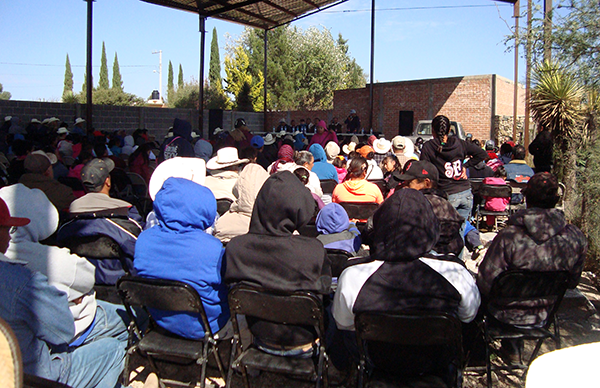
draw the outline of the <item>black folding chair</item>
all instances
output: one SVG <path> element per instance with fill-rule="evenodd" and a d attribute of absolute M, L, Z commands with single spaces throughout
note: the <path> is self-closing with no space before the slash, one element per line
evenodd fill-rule
<path fill-rule="evenodd" d="M 386 198 L 387 194 L 389 191 L 388 185 L 386 181 L 383 179 L 368 179 L 368 181 L 378 186 L 384 198 Z"/>
<path fill-rule="evenodd" d="M 478 194 L 481 198 L 476 207 L 476 212 L 475 216 L 476 220 L 476 228 L 479 229 L 479 223 L 481 219 L 486 216 L 494 216 L 494 230 L 498 231 L 497 224 L 498 217 L 509 217 L 511 213 L 510 206 L 510 200 L 512 193 L 512 189 L 510 185 L 494 185 L 482 184 L 479 189 Z M 508 198 L 509 200 L 506 209 L 500 212 L 494 211 L 489 211 L 484 209 L 485 201 L 485 197 L 502 198 Z"/>
<path fill-rule="evenodd" d="M 483 326 L 486 351 L 487 386 L 492 387 L 492 370 L 506 370 L 511 371 L 515 369 L 526 370 L 537 355 L 544 340 L 550 338 L 554 340 L 556 349 L 561 347 L 559 326 L 556 313 L 567 289 L 570 275 L 568 271 L 544 271 L 510 270 L 501 274 L 494 280 L 490 293 L 484 306 L 484 317 Z M 500 366 L 491 364 L 491 355 L 495 350 L 492 345 L 495 340 L 537 340 L 534 350 L 525 363 L 521 362 L 515 365 Z M 542 311 L 545 317 L 541 322 L 534 324 L 524 324 L 530 318 L 530 322 L 537 322 L 536 316 Z M 554 330 L 549 330 L 552 325 Z M 516 318 L 506 318 L 507 316 Z"/>
<path fill-rule="evenodd" d="M 328 179 L 324 180 L 320 181 L 321 188 L 324 194 L 332 194 L 334 190 L 338 183 L 336 180 L 332 179 Z"/>
<path fill-rule="evenodd" d="M 177 281 L 161 279 L 153 279 L 131 276 L 125 276 L 118 281 L 117 288 L 130 319 L 128 347 L 124 372 L 127 386 L 129 382 L 129 359 L 133 353 L 137 351 L 147 359 L 152 369 L 158 376 L 161 387 L 164 387 L 164 382 L 186 386 L 195 386 L 197 381 L 183 382 L 166 378 L 157 366 L 157 361 L 181 367 L 200 364 L 200 370 L 199 379 L 201 387 L 205 387 L 206 370 L 209 354 L 213 354 L 221 376 L 226 378 L 217 345 L 217 341 L 211 329 L 200 297 L 195 289 L 188 284 Z M 204 338 L 196 340 L 181 337 L 169 332 L 157 325 L 153 319 L 149 309 L 153 309 L 165 311 L 199 314 L 204 330 Z M 149 328 L 144 332 L 140 329 L 133 311 L 133 307 L 142 307 L 149 315 L 150 319 Z"/>
<path fill-rule="evenodd" d="M 379 206 L 377 203 L 365 202 L 342 202 L 338 204 L 340 204 L 346 211 L 350 219 L 356 219 L 360 223 L 366 223 L 369 217 L 373 215 Z"/>
<path fill-rule="evenodd" d="M 321 297 L 309 292 L 294 292 L 290 293 L 270 291 L 262 288 L 240 283 L 232 288 L 229 293 L 229 303 L 234 332 L 229 370 L 226 384 L 230 387 L 234 368 L 241 369 L 244 384 L 246 388 L 250 387 L 247 372 L 247 368 L 277 373 L 300 376 L 316 381 L 316 387 L 328 387 L 327 371 L 328 367 L 328 357 L 325 350 L 325 339 L 324 310 Z M 275 355 L 264 352 L 254 344 L 242 344 L 237 315 L 243 315 L 247 317 L 287 325 L 298 325 L 311 326 L 316 333 L 313 350 L 313 356 L 309 358 L 301 358 Z"/>
<path fill-rule="evenodd" d="M 222 199 L 217 199 L 216 204 L 217 202 L 217 213 L 221 216 L 227 212 L 230 208 L 233 201 L 231 199 L 225 198 L 220 198 Z"/>
<path fill-rule="evenodd" d="M 332 273 L 332 277 L 339 277 L 342 272 L 348 264 L 348 260 L 354 256 L 348 252 L 344 250 L 338 249 L 326 249 L 327 255 L 329 259 Z"/>
<path fill-rule="evenodd" d="M 358 380 L 358 388 L 363 388 L 368 367 L 371 371 L 370 383 L 380 382 L 403 383 L 409 386 L 446 387 L 460 387 L 462 383 L 463 357 L 462 338 L 462 325 L 458 318 L 449 314 L 424 311 L 408 311 L 400 313 L 358 313 L 355 318 L 355 325 L 360 357 Z"/>
<path fill-rule="evenodd" d="M 61 245 L 68 248 L 72 252 L 91 261 L 95 264 L 94 261 L 113 260 L 118 260 L 125 274 L 129 275 L 131 273 L 132 265 L 131 259 L 126 255 L 116 241 L 110 237 L 103 235 L 95 235 L 97 236 L 74 237 L 61 242 Z M 117 293 L 114 284 L 103 284 L 97 282 L 94 287 L 96 294 L 96 298 L 117 304 L 121 304 L 121 299 Z"/>

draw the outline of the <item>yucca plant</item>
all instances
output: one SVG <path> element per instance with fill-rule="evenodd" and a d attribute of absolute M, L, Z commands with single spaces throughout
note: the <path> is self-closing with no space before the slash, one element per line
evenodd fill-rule
<path fill-rule="evenodd" d="M 576 76 L 568 70 L 550 62 L 545 62 L 535 68 L 533 74 L 533 86 L 529 103 L 532 116 L 540 125 L 552 132 L 554 144 L 554 172 L 567 188 L 564 199 L 567 216 L 572 215 L 572 209 L 576 186 L 576 150 L 582 136 L 582 126 L 583 122 L 582 105 L 585 89 L 578 81 Z"/>

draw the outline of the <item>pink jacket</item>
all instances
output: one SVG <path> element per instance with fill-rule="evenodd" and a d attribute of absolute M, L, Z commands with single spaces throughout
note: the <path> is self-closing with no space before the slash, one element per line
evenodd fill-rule
<path fill-rule="evenodd" d="M 508 204 L 511 198 L 502 198 L 488 197 L 484 197 L 485 201 L 486 201 L 484 206 L 485 210 L 492 211 L 500 212 L 501 211 L 505 211 Z M 492 177 L 488 177 L 483 179 L 483 184 L 494 185 L 507 185 L 506 181 L 502 178 Z"/>

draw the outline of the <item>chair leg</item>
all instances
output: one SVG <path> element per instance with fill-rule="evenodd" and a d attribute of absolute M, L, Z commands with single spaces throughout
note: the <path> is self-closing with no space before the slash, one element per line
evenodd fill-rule
<path fill-rule="evenodd" d="M 230 359 L 229 362 L 228 371 L 227 375 L 225 388 L 229 388 L 230 387 L 233 375 L 233 364 L 235 360 L 236 351 L 237 349 L 237 341 L 235 335 L 234 336 L 231 341 Z"/>
<path fill-rule="evenodd" d="M 212 340 L 211 343 L 211 353 L 212 353 L 214 357 L 221 376 L 225 380 L 226 376 L 220 355 L 220 353 L 218 347 L 217 341 Z"/>
<path fill-rule="evenodd" d="M 485 353 L 486 361 L 486 371 L 487 387 L 490 388 L 492 387 L 492 377 L 491 354 L 490 349 L 491 343 L 491 339 L 489 338 L 486 321 L 484 320 L 483 324 L 484 336 Z"/>
<path fill-rule="evenodd" d="M 361 358 L 358 369 L 357 384 L 357 388 L 363 388 L 364 384 L 365 364 L 365 363 L 364 359 Z"/>
<path fill-rule="evenodd" d="M 561 349 L 561 340 L 560 336 L 559 319 L 557 316 L 557 314 L 555 314 L 554 317 L 554 324 L 553 322 L 555 333 L 555 343 L 556 349 Z"/>
<path fill-rule="evenodd" d="M 201 388 L 205 388 L 206 371 L 208 360 L 208 351 L 209 343 L 207 340 L 203 345 L 202 363 L 201 368 L 200 384 Z"/>

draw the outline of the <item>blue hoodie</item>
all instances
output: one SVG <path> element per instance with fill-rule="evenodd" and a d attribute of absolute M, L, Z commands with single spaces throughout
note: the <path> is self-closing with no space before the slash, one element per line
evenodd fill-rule
<path fill-rule="evenodd" d="M 330 203 L 323 208 L 318 214 L 316 218 L 316 225 L 317 231 L 321 234 L 316 238 L 322 242 L 326 249 L 340 249 L 355 255 L 361 247 L 361 241 L 360 234 L 354 223 L 349 223 L 349 218 L 344 208 L 340 205 L 336 203 Z"/>
<path fill-rule="evenodd" d="M 227 286 L 221 281 L 224 270 L 223 256 L 224 250 L 221 242 L 216 238 L 204 232 L 214 221 L 216 214 L 216 199 L 208 188 L 183 178 L 168 178 L 155 197 L 154 208 L 159 224 L 141 233 L 137 241 L 134 264 L 139 276 L 151 278 L 158 278 L 182 281 L 191 285 L 196 289 L 201 297 L 212 331 L 216 332 L 224 326 L 229 318 L 229 311 L 227 301 Z M 160 326 L 182 337 L 197 339 L 204 337 L 204 330 L 199 316 L 193 314 L 152 311 L 153 317 Z"/>
<path fill-rule="evenodd" d="M 318 176 L 319 180 L 333 179 L 339 183 L 337 171 L 333 165 L 327 162 L 326 154 L 323 148 L 320 144 L 314 144 L 310 146 L 309 151 L 314 157 L 314 165 L 312 171 Z"/>

